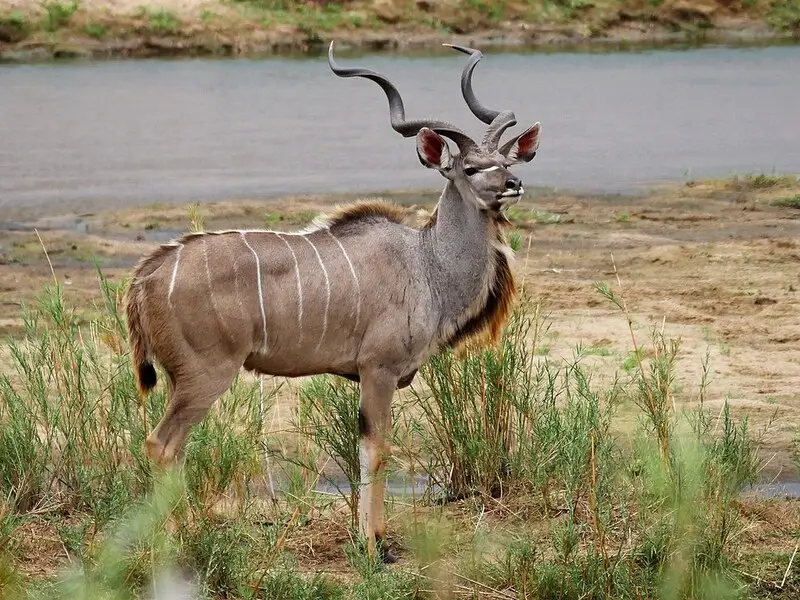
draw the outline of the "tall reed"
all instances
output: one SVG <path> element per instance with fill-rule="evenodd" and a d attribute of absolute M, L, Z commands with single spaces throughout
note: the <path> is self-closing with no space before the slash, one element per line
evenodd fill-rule
<path fill-rule="evenodd" d="M 335 478 L 328 478 L 344 497 L 349 507 L 352 527 L 357 526 L 359 497 L 360 493 L 359 419 L 360 390 L 357 384 L 339 377 L 329 376 L 317 376 L 311 378 L 300 387 L 298 413 L 294 423 L 295 431 L 300 435 L 314 442 L 339 468 L 344 475 L 348 484 L 346 490 L 342 490 Z M 308 469 L 314 470 L 314 465 L 306 465 Z M 322 477 L 327 478 L 324 472 Z"/>
<path fill-rule="evenodd" d="M 15 510 L 28 511 L 38 507 L 58 505 L 67 510 L 91 510 L 101 522 L 114 515 L 121 506 L 145 490 L 150 482 L 150 471 L 141 449 L 149 424 L 163 408 L 163 393 L 155 392 L 144 405 L 139 405 L 125 349 L 125 332 L 119 317 L 118 302 L 121 285 L 112 284 L 101 276 L 100 283 L 104 307 L 100 307 L 100 316 L 83 325 L 75 309 L 66 305 L 62 287 L 46 287 L 34 306 L 23 310 L 24 337 L 20 340 L 9 339 L 10 365 L 0 377 L 0 492 L 10 499 Z"/>

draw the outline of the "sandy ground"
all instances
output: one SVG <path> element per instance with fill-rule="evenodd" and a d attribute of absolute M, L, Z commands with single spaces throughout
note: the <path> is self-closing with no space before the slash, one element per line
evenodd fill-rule
<path fill-rule="evenodd" d="M 800 435 L 800 212 L 780 201 L 800 197 L 800 185 L 781 181 L 754 183 L 727 181 L 676 185 L 634 197 L 580 196 L 534 191 L 512 212 L 516 232 L 523 236 L 515 271 L 533 297 L 542 301 L 550 327 L 536 352 L 556 359 L 573 357 L 579 344 L 599 383 L 625 373 L 624 362 L 634 347 L 625 317 L 593 288 L 594 281 L 605 281 L 619 293 L 617 274 L 634 321 L 636 344 L 649 349 L 651 327 L 661 328 L 668 337 L 680 338 L 677 401 L 697 402 L 704 356 L 709 353 L 710 379 L 705 405 L 717 412 L 727 398 L 735 415 L 749 415 L 754 433 L 763 435 L 764 453 L 769 462 L 764 474 L 794 481 L 800 477 L 792 463 L 794 443 Z M 141 254 L 189 227 L 187 208 L 162 206 L 79 216 L 66 215 L 15 224 L 15 231 L 0 230 L 0 334 L 19 334 L 21 303 L 31 301 L 44 284 L 54 280 L 34 229 L 38 229 L 53 264 L 56 278 L 65 284 L 68 298 L 89 318 L 99 289 L 92 260 L 95 256 L 113 281 L 125 276 Z M 307 197 L 268 203 L 237 201 L 201 206 L 206 229 L 240 227 L 296 228 L 343 197 Z M 398 194 L 392 198 L 416 211 L 432 207 L 438 192 Z M 635 411 L 621 412 L 622 422 Z"/>

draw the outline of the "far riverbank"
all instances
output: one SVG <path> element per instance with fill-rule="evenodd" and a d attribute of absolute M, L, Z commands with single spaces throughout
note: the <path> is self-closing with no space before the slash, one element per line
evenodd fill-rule
<path fill-rule="evenodd" d="M 796 40 L 800 34 L 800 2 L 793 0 L 732 3 L 722 0 L 699 2 L 676 0 L 642 2 L 626 0 L 571 1 L 551 0 L 535 3 L 492 2 L 481 0 L 361 0 L 338 2 L 281 2 L 210 0 L 83 0 L 0 0 L 0 60 L 22 62 L 53 59 L 218 56 L 253 56 L 315 53 L 323 50 L 332 38 L 338 41 L 342 51 L 429 51 L 440 48 L 443 42 L 467 44 L 484 49 L 503 47 L 553 48 L 570 47 L 608 49 L 669 44 L 761 44 Z"/>

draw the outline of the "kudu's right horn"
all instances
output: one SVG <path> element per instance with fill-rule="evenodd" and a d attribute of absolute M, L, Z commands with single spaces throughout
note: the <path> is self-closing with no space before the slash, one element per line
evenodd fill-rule
<path fill-rule="evenodd" d="M 462 94 L 472 113 L 483 122 L 489 125 L 481 145 L 491 152 L 497 150 L 500 139 L 505 130 L 517 123 L 514 113 L 510 110 L 498 111 L 486 107 L 477 99 L 472 86 L 472 77 L 474 69 L 483 56 L 482 51 L 454 44 L 442 44 L 465 54 L 469 55 L 470 57 L 462 72 L 461 81 Z"/>

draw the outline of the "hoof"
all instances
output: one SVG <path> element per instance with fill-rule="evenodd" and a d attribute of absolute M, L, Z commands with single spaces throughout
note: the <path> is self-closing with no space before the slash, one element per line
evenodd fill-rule
<path fill-rule="evenodd" d="M 384 564 L 394 564 L 398 562 L 398 557 L 388 550 L 383 550 L 383 548 L 380 552 L 381 559 Z"/>
<path fill-rule="evenodd" d="M 377 551 L 380 558 L 383 564 L 393 564 L 398 561 L 398 557 L 388 549 L 385 539 L 381 537 L 377 537 L 376 540 Z"/>

